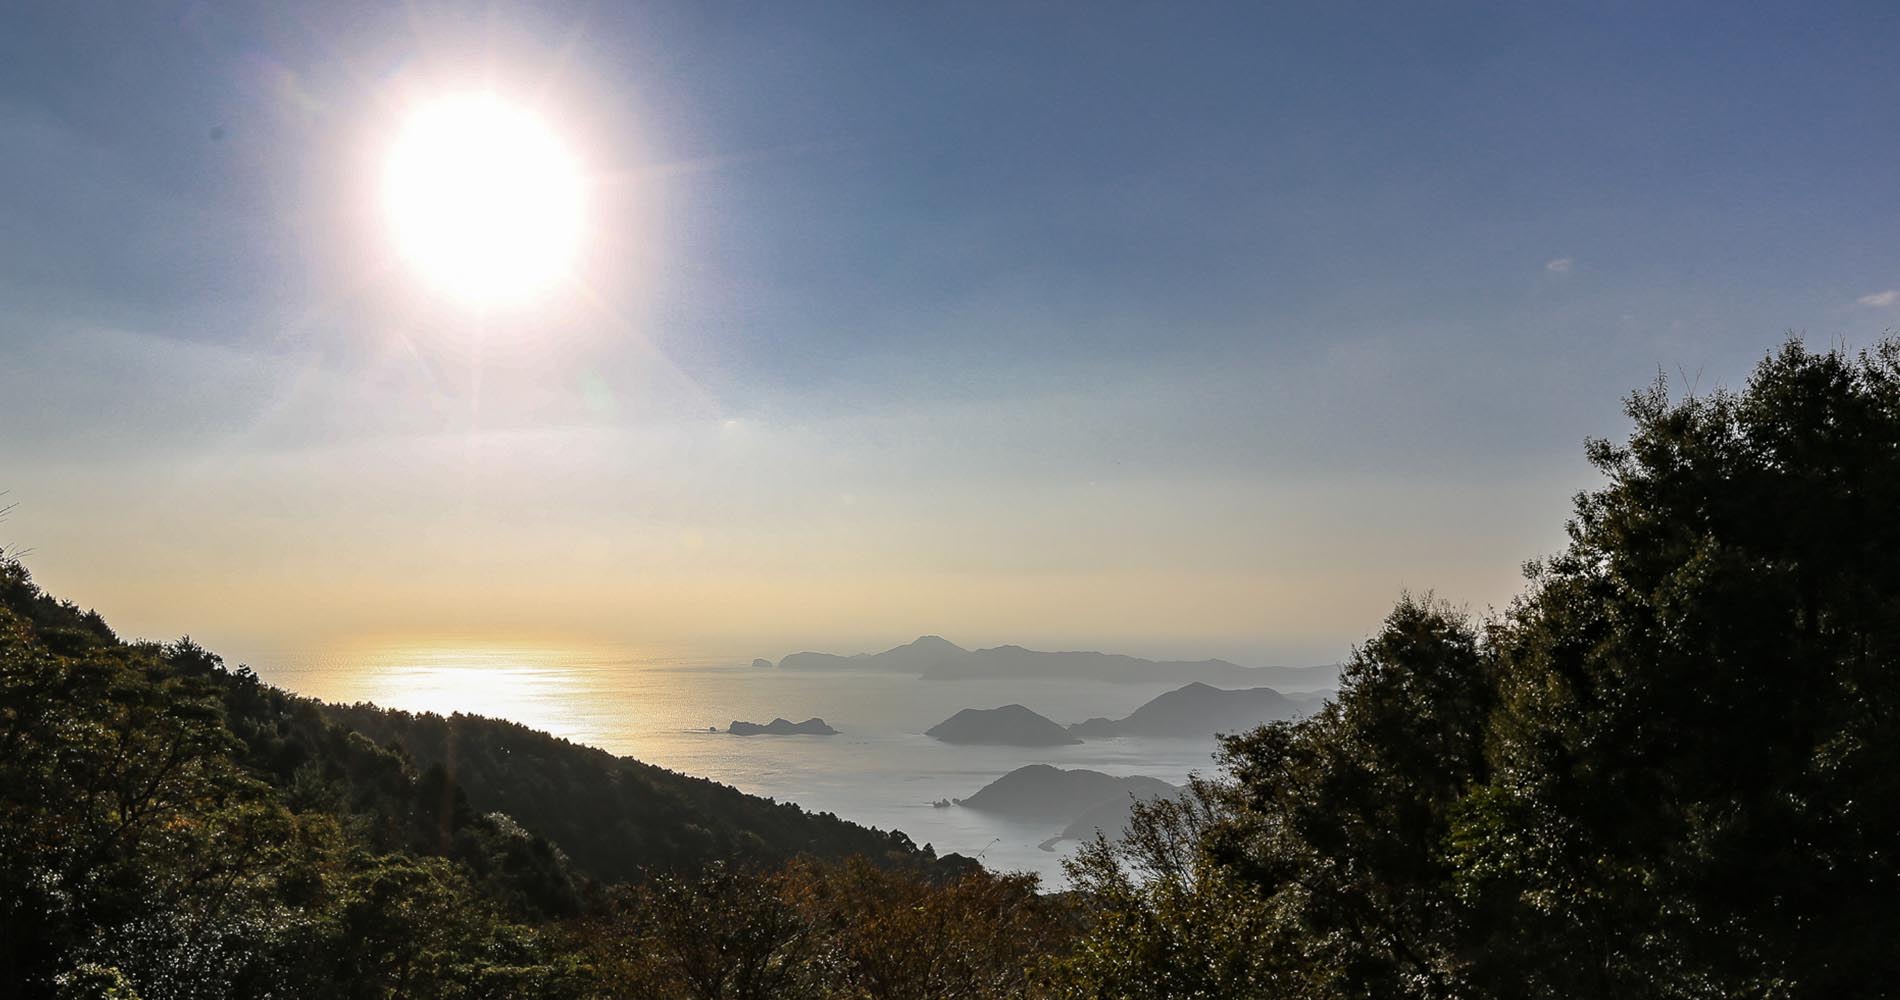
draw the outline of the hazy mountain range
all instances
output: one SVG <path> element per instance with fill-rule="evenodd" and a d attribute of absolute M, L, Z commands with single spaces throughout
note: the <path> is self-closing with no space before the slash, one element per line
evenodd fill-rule
<path fill-rule="evenodd" d="M 1037 651 L 1014 645 L 968 650 L 939 636 L 929 635 L 882 652 L 845 655 L 817 652 L 796 652 L 781 658 L 776 667 L 787 670 L 855 670 L 912 673 L 929 680 L 1044 678 L 1129 683 L 1164 681 L 1306 689 L 1328 687 L 1336 682 L 1338 668 L 1332 665 L 1305 667 L 1246 667 L 1224 660 L 1160 661 L 1125 655 L 1088 651 Z"/>

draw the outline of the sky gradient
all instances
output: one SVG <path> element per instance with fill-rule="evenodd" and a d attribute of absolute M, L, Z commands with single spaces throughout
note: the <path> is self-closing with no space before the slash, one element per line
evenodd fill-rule
<path fill-rule="evenodd" d="M 0 529 L 48 589 L 94 604 L 123 631 L 243 653 L 411 633 L 588 638 L 719 657 L 877 648 L 934 631 L 970 647 L 1008 642 L 1273 663 L 1336 661 L 1410 587 L 1485 610 L 1516 593 L 1522 561 L 1559 547 L 1570 494 L 1593 483 L 1582 441 L 1623 432 L 1619 399 L 1659 374 L 1704 389 L 1733 384 L 1788 331 L 1859 347 L 1900 320 L 1900 9 L 1890 4 L 1506 4 L 540 5 L 467 14 L 415 5 L 77 4 L 11 12 L 0 41 L 0 486 L 19 507 Z M 392 262 L 373 189 L 397 102 L 486 83 L 541 108 L 588 166 L 592 214 L 577 280 L 530 308 L 482 316 L 432 296 Z"/>

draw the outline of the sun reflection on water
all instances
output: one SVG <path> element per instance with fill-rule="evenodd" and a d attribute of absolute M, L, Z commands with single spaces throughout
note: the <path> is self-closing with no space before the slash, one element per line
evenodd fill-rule
<path fill-rule="evenodd" d="M 628 651 L 504 643 L 473 643 L 447 638 L 356 645 L 331 651 L 297 678 L 284 678 L 292 688 L 327 701 L 369 701 L 381 707 L 446 715 L 458 712 L 511 720 L 577 742 L 599 744 L 612 717 L 624 722 L 629 705 L 609 705 L 609 680 L 614 668 L 632 659 Z"/>

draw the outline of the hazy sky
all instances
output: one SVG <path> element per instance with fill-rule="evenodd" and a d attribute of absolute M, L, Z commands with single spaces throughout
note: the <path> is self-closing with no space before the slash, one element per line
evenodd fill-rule
<path fill-rule="evenodd" d="M 1336 660 L 1406 589 L 1431 589 L 1481 610 L 1515 593 L 1521 561 L 1559 546 L 1570 493 L 1591 483 L 1582 440 L 1623 431 L 1618 399 L 1662 371 L 1731 386 L 1787 330 L 1863 345 L 1900 316 L 1900 5 L 1616 4 L 597 4 L 440 15 L 410 4 L 21 4 L 0 19 L 0 485 L 19 506 L 0 532 L 51 590 L 96 606 L 127 634 L 194 637 L 235 654 L 415 632 L 599 638 L 729 656 L 880 646 L 935 631 L 970 646 L 1012 641 L 1288 663 Z M 431 294 L 392 261 L 375 191 L 398 97 L 486 82 L 545 113 L 587 166 L 592 212 L 577 281 L 526 310 L 483 315 Z"/>

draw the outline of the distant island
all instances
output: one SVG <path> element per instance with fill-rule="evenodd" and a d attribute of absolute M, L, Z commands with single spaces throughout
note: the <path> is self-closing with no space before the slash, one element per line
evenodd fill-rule
<path fill-rule="evenodd" d="M 1131 795 L 1100 801 L 1069 822 L 1059 834 L 1042 842 L 1043 849 L 1052 850 L 1056 844 L 1066 840 L 1084 841 L 1092 839 L 1098 831 L 1111 840 L 1120 839 L 1128 833 L 1137 799 L 1151 801 L 1159 798 L 1180 796 L 1179 789 L 1166 795 Z"/>
<path fill-rule="evenodd" d="M 1295 718 L 1309 712 L 1308 703 L 1291 699 L 1274 689 L 1266 687 L 1226 691 L 1197 681 L 1154 698 L 1120 721 L 1097 717 L 1067 727 L 1070 735 L 1092 739 L 1122 736 L 1151 737 L 1197 737 L 1248 730 L 1264 722 Z"/>
<path fill-rule="evenodd" d="M 875 654 L 860 653 L 849 656 L 818 652 L 800 652 L 789 654 L 779 661 L 778 668 L 788 670 L 861 670 L 868 671 L 922 673 L 944 662 L 966 655 L 968 651 L 938 636 L 926 635 L 906 644 Z"/>
<path fill-rule="evenodd" d="M 1290 697 L 1272 688 L 1222 689 L 1197 681 L 1157 696 L 1120 720 L 1097 717 L 1065 727 L 1020 704 L 1012 704 L 993 709 L 965 709 L 926 731 L 926 735 L 951 744 L 1038 747 L 1080 744 L 1085 740 L 1121 737 L 1171 738 L 1197 738 L 1244 731 L 1266 722 L 1299 718 L 1313 711 L 1331 692 Z"/>
<path fill-rule="evenodd" d="M 1022 821 L 1071 824 L 1107 804 L 1139 798 L 1151 798 L 1173 794 L 1179 790 L 1172 784 L 1147 776 L 1118 777 L 1087 769 L 1063 769 L 1036 763 L 1021 767 L 995 780 L 967 798 L 957 800 L 957 805 Z"/>
<path fill-rule="evenodd" d="M 810 651 L 788 654 L 777 663 L 780 670 L 843 670 L 911 673 L 928 680 L 1039 678 L 1128 683 L 1187 681 L 1240 686 L 1275 685 L 1284 688 L 1311 689 L 1331 686 L 1337 682 L 1338 666 L 1288 667 L 1247 667 L 1217 659 L 1190 661 L 1158 661 L 1138 657 L 1089 651 L 1039 651 L 1013 645 L 967 650 L 937 635 L 928 635 L 882 652 L 845 655 Z"/>
<path fill-rule="evenodd" d="M 727 731 L 731 735 L 747 736 L 758 735 L 837 735 L 839 731 L 826 724 L 821 718 L 813 717 L 798 723 L 779 717 L 766 724 L 735 720 L 731 722 Z"/>
<path fill-rule="evenodd" d="M 1003 745 L 1033 747 L 1079 744 L 1083 741 L 1055 722 L 1019 704 L 1011 704 L 993 709 L 965 709 L 926 731 L 926 735 L 951 744 Z"/>

